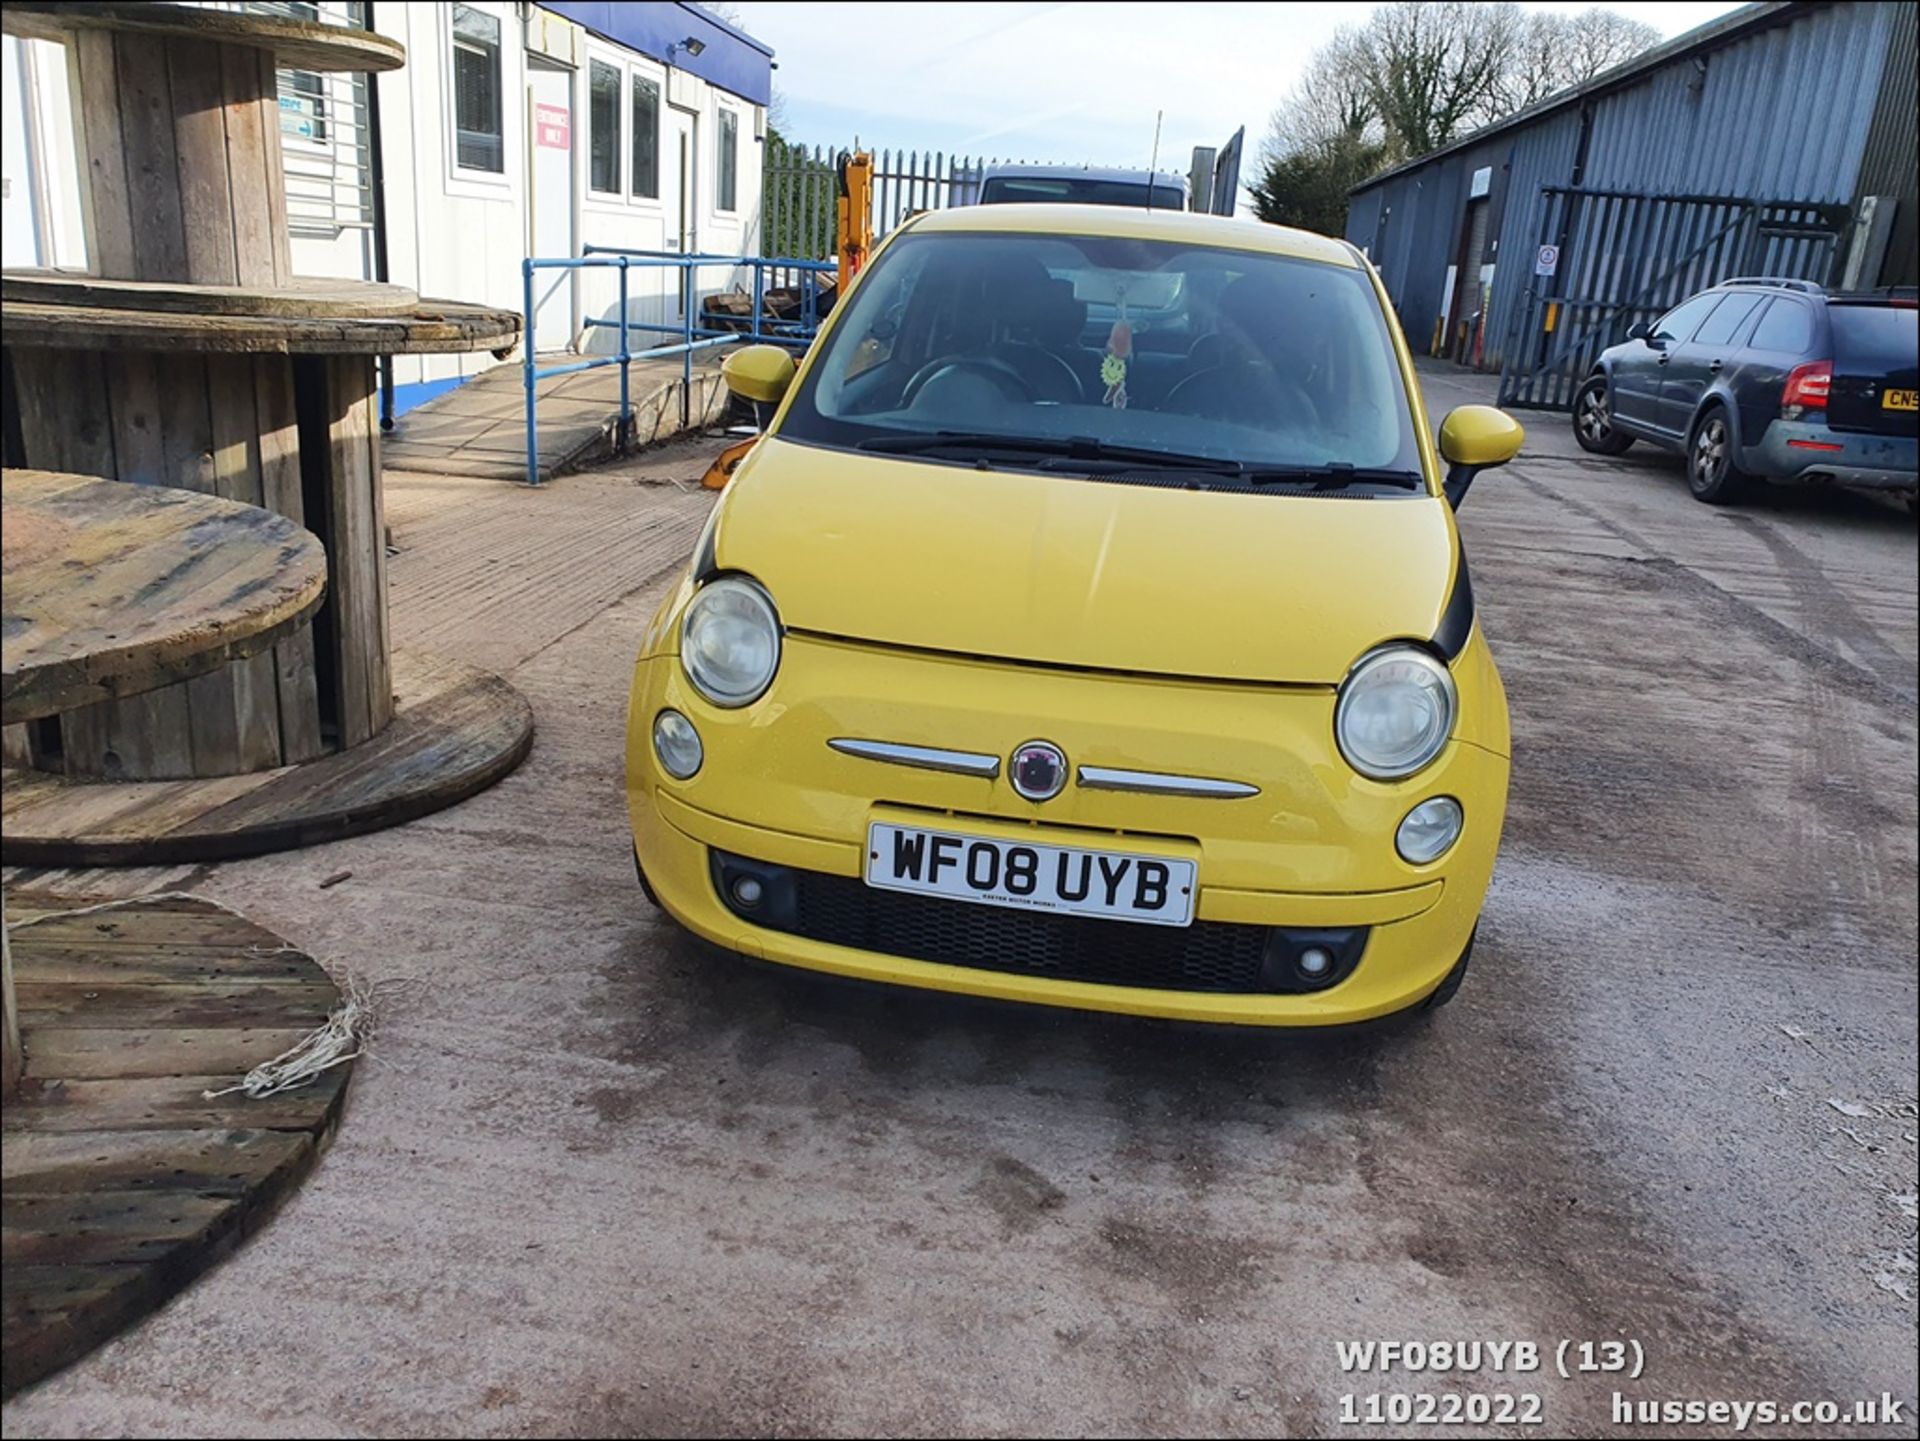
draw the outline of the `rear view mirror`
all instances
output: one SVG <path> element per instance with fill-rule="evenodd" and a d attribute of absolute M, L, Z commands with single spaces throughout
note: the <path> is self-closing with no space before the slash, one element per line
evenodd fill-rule
<path fill-rule="evenodd" d="M 1651 333 L 1648 325 L 1644 322 L 1637 322 L 1627 331 L 1627 339 L 1644 341 L 1648 339 Z"/>
<path fill-rule="evenodd" d="M 796 372 L 795 360 L 783 349 L 775 345 L 757 344 L 737 349 L 728 354 L 722 366 L 722 379 L 732 393 L 760 405 L 776 404 L 782 399 Z"/>
<path fill-rule="evenodd" d="M 1439 434 L 1439 450 L 1450 466 L 1443 489 L 1450 503 L 1457 508 L 1479 471 L 1505 464 L 1517 454 L 1526 437 L 1523 427 L 1505 412 L 1486 405 L 1465 405 L 1454 408 L 1445 418 Z"/>

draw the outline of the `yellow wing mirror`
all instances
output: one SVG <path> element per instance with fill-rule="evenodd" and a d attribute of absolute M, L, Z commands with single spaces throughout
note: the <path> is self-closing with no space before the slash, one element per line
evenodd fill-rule
<path fill-rule="evenodd" d="M 1524 428 L 1508 414 L 1494 407 L 1472 404 L 1456 407 L 1446 417 L 1439 432 L 1439 451 L 1450 467 L 1442 489 L 1453 506 L 1457 509 L 1479 471 L 1508 463 L 1517 454 L 1525 440 Z"/>
<path fill-rule="evenodd" d="M 722 379 L 732 393 L 757 404 L 773 405 L 782 399 L 796 372 L 795 360 L 783 349 L 775 345 L 757 344 L 730 351 L 722 365 Z"/>

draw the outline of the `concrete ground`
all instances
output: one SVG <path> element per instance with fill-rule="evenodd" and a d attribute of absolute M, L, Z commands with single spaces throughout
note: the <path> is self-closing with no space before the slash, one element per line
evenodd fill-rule
<path fill-rule="evenodd" d="M 130 890 L 177 883 L 237 905 L 346 973 L 396 982 L 333 1150 L 284 1215 L 160 1314 L 5 1408 L 6 1435 L 1203 1434 L 1369 1435 L 1341 1421 L 1343 1396 L 1540 1394 L 1544 1434 L 1675 1433 L 1616 1425 L 1612 1400 L 1854 1401 L 1888 1392 L 1908 1409 L 1899 1425 L 1799 1427 L 1814 1434 L 1913 1434 L 1915 1390 L 1916 537 L 1905 512 L 1847 495 L 1785 492 L 1738 512 L 1693 503 L 1674 460 L 1580 457 L 1560 416 L 1534 415 L 1523 459 L 1480 480 L 1463 513 L 1482 613 L 1508 683 L 1517 734 L 1512 813 L 1472 972 L 1453 1006 L 1409 1032 L 1327 1040 L 1204 1032 L 854 988 L 730 960 L 685 941 L 636 892 L 621 797 L 621 731 L 631 655 L 704 510 L 694 445 L 540 490 L 390 474 L 395 636 L 508 671 L 539 713 L 533 758 L 504 784 L 445 814 L 351 842 L 197 871 L 9 877 Z M 1335 1343 L 1372 1339 L 1536 1342 L 1546 1369 L 1464 1376 L 1343 1373 Z M 1640 1343 L 1644 1375 L 1558 1380 L 1551 1359 L 1560 1340 Z M 1430 374 L 1435 410 L 1489 393 L 1482 377 Z"/>

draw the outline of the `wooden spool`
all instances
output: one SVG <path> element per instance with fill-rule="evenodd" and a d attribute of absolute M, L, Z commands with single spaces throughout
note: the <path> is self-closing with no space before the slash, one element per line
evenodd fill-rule
<path fill-rule="evenodd" d="M 8 3 L 4 27 L 12 33 L 67 42 L 78 145 L 86 161 L 83 191 L 88 254 L 95 273 L 108 279 L 228 286 L 280 287 L 292 279 L 281 147 L 276 57 L 307 70 L 385 70 L 404 64 L 404 48 L 381 36 L 303 22 L 161 4 Z"/>
<path fill-rule="evenodd" d="M 77 709 L 28 730 L 28 762 L 69 776 L 120 780 L 223 776 L 305 761 L 369 740 L 392 719 L 378 429 L 371 356 L 204 355 L 21 349 L 11 355 L 21 460 L 28 466 L 187 489 L 267 507 L 319 536 L 329 559 L 328 595 L 316 618 L 270 651 L 185 684 Z"/>
<path fill-rule="evenodd" d="M 420 299 L 400 286 L 295 280 L 290 273 L 275 61 L 314 70 L 389 70 L 405 60 L 398 43 L 363 31 L 155 3 L 19 4 L 4 10 L 6 30 L 68 43 L 78 138 L 84 152 L 87 244 L 95 276 L 11 273 L 6 277 L 5 464 L 192 489 L 270 508 L 315 532 L 328 553 L 329 595 L 312 623 L 263 654 L 187 684 L 84 708 L 7 737 L 7 757 L 78 780 L 144 781 L 226 777 L 308 762 L 369 742 L 394 718 L 374 357 L 381 354 L 509 349 L 519 337 L 514 313 Z"/>

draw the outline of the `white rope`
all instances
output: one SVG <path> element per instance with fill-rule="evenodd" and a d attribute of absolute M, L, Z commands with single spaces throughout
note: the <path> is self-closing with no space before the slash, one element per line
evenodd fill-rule
<path fill-rule="evenodd" d="M 355 1059 L 362 1054 L 374 1026 L 373 987 L 349 977 L 341 999 L 324 1022 L 283 1053 L 249 1070 L 240 1083 L 223 1089 L 203 1091 L 203 1098 L 213 1099 L 240 1091 L 252 1099 L 263 1099 L 302 1086 L 332 1068 Z"/>

